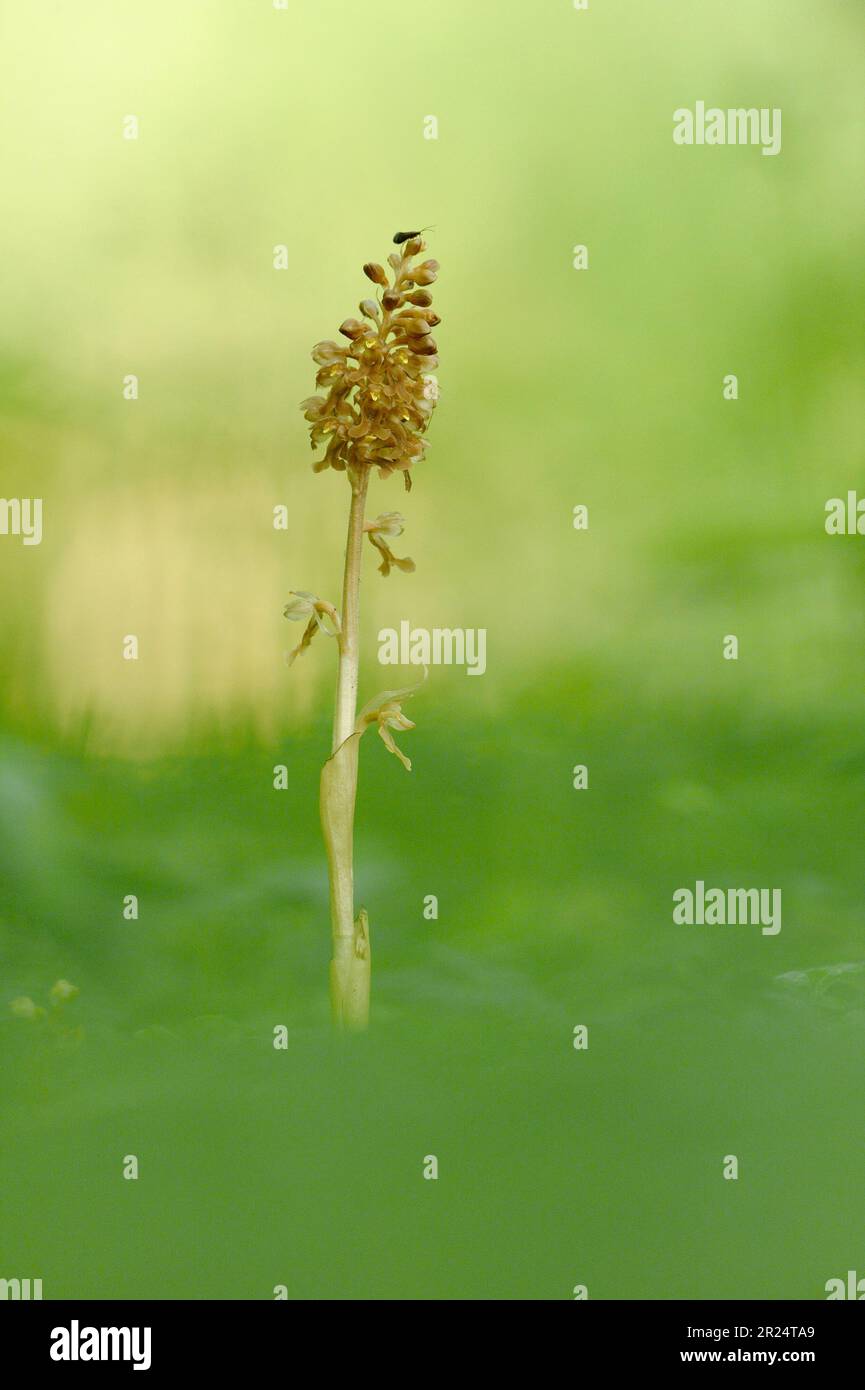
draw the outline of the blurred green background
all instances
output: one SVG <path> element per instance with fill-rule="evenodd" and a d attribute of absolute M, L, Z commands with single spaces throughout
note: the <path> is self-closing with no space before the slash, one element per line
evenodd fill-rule
<path fill-rule="evenodd" d="M 3 496 L 44 497 L 43 544 L 0 536 L 0 945 L 4 1106 L 0 1147 L 0 1277 L 42 1277 L 46 1297 L 268 1298 L 283 1283 L 293 1298 L 568 1298 L 578 1282 L 595 1298 L 821 1298 L 826 1279 L 863 1266 L 862 1052 L 865 1010 L 861 853 L 865 541 L 825 536 L 824 502 L 865 484 L 862 456 L 863 14 L 845 0 L 594 0 L 583 14 L 567 0 L 428 3 L 230 0 L 57 1 L 0 8 L 3 177 L 0 432 Z M 348 1046 L 331 1037 L 327 1014 L 327 891 L 316 811 L 318 771 L 327 752 L 334 655 L 322 640 L 289 671 L 283 656 L 300 634 L 280 614 L 293 587 L 337 599 L 348 492 L 343 476 L 315 476 L 298 402 L 314 388 L 309 348 L 357 308 L 365 259 L 384 260 L 394 230 L 426 224 L 437 259 L 441 398 L 410 498 L 396 479 L 373 483 L 370 511 L 402 510 L 417 573 L 380 580 L 369 550 L 363 592 L 362 699 L 407 677 L 376 666 L 381 626 L 486 627 L 489 665 L 482 680 L 438 667 L 412 705 L 411 776 L 371 738 L 362 747 L 357 836 L 358 893 L 372 919 L 374 1028 Z M 695 104 L 783 108 L 783 153 L 673 146 L 672 111 Z M 783 931 L 673 926 L 672 890 L 695 882 L 783 889 Z M 13 1017 L 7 1002 L 24 994 L 43 1006 L 56 978 L 74 981 L 80 997 L 42 1021 Z M 124 634 L 139 635 L 141 660 L 120 660 Z M 573 764 L 589 765 L 589 790 L 571 789 Z M 739 662 L 721 659 L 724 634 L 739 636 Z M 125 894 L 140 896 L 140 921 L 122 919 Z M 421 1179 L 426 1154 L 439 1156 L 439 1182 Z M 725 374 L 739 375 L 740 400 L 722 399 Z M 728 1153 L 740 1157 L 739 1182 L 720 1177 Z M 590 1027 L 587 1053 L 570 1045 L 576 1023 Z M 289 766 L 289 789 L 272 790 L 274 764 Z M 589 506 L 589 531 L 573 531 L 575 504 Z M 138 1183 L 121 1178 L 128 1153 L 140 1159 Z M 126 374 L 140 377 L 139 400 L 122 398 Z M 121 138 L 126 115 L 140 118 L 139 140 Z M 573 270 L 573 246 L 585 243 L 590 269 Z M 274 1025 L 289 1028 L 288 1050 L 272 1049 Z M 435 893 L 440 917 L 424 921 L 423 896 Z"/>

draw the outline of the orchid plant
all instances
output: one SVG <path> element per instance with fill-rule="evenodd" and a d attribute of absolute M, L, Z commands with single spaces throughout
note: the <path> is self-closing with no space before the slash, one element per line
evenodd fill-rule
<path fill-rule="evenodd" d="M 361 318 L 348 317 L 338 330 L 347 343 L 320 341 L 311 351 L 318 368 L 316 384 L 323 392 L 302 402 L 314 449 L 326 447 L 313 466 L 316 472 L 331 468 L 346 475 L 351 488 L 341 608 L 303 589 L 292 591 L 284 616 L 306 624 L 301 640 L 290 656 L 290 662 L 307 650 L 317 633 L 325 633 L 337 643 L 338 665 L 331 753 L 321 772 L 320 815 L 329 868 L 332 948 L 330 991 L 333 1017 L 337 1025 L 359 1030 L 368 1024 L 371 971 L 369 924 L 365 908 L 354 909 L 353 846 L 359 743 L 365 731 L 375 724 L 388 750 L 410 771 L 411 762 L 396 745 L 392 734 L 414 728 L 401 706 L 418 687 L 382 692 L 357 712 L 359 669 L 359 596 L 364 535 L 380 556 L 379 571 L 385 578 L 395 569 L 408 574 L 415 569 L 412 559 L 396 557 L 391 547 L 406 525 L 400 512 L 386 512 L 369 521 L 364 518 L 372 470 L 382 478 L 401 472 L 406 490 L 411 490 L 413 466 L 422 459 L 428 442 L 424 437 L 438 396 L 436 343 L 431 332 L 440 320 L 433 310 L 429 286 L 437 280 L 438 262 L 420 258 L 427 248 L 420 234 L 397 233 L 388 261 L 390 272 L 374 261 L 364 264 L 364 274 L 377 290 L 359 303 Z"/>

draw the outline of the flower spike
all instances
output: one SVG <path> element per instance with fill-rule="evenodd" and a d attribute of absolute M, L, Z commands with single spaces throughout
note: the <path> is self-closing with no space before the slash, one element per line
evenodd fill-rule
<path fill-rule="evenodd" d="M 424 455 L 426 431 L 435 402 L 435 391 L 430 389 L 431 373 L 437 364 L 437 344 L 430 331 L 441 319 L 431 310 L 432 296 L 427 287 L 435 282 L 439 267 L 435 259 L 412 263 L 426 248 L 422 239 L 415 236 L 387 257 L 392 274 L 375 261 L 364 264 L 364 276 L 382 291 L 379 300 L 364 298 L 358 307 L 366 322 L 352 316 L 344 320 L 338 331 L 346 343 L 325 340 L 315 345 L 312 355 L 319 369 L 315 383 L 327 393 L 309 397 L 300 404 L 310 427 L 311 447 L 325 446 L 325 454 L 312 464 L 316 472 L 330 467 L 350 473 L 376 466 L 382 478 L 401 470 L 407 491 L 411 486 L 409 471 Z"/>

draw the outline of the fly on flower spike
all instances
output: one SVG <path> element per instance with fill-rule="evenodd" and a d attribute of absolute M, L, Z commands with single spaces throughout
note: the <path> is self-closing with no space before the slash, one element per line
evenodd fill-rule
<path fill-rule="evenodd" d="M 431 227 L 426 227 L 416 231 L 398 232 L 394 235 L 393 240 L 394 244 L 400 245 L 407 241 L 420 236 L 426 231 L 432 229 Z"/>
<path fill-rule="evenodd" d="M 284 612 L 291 621 L 307 621 L 303 637 L 289 657 L 289 664 L 308 650 L 318 630 L 336 639 L 338 669 L 331 753 L 321 773 L 320 812 L 329 870 L 332 949 L 329 984 L 334 1022 L 351 1030 L 366 1027 L 369 1015 L 371 960 L 368 918 L 364 907 L 355 915 L 353 880 L 353 832 L 358 770 L 358 746 L 365 730 L 375 723 L 386 747 L 410 772 L 411 764 L 392 736 L 415 728 L 401 708 L 418 687 L 382 692 L 357 712 L 359 669 L 359 584 L 365 534 L 380 556 L 379 572 L 386 577 L 394 570 L 414 572 L 414 560 L 395 556 L 388 543 L 402 534 L 405 523 L 400 512 L 382 512 L 371 522 L 364 518 L 372 473 L 383 479 L 400 473 L 408 492 L 413 468 L 424 460 L 427 430 L 438 398 L 438 345 L 431 331 L 442 321 L 432 310 L 430 286 L 436 282 L 440 265 L 433 259 L 418 259 L 426 249 L 421 232 L 397 232 L 392 242 L 401 249 L 387 256 L 389 270 L 377 262 L 367 261 L 361 269 L 378 294 L 359 300 L 361 318 L 347 317 L 338 330 L 345 342 L 324 339 L 312 349 L 318 392 L 301 403 L 314 450 L 323 449 L 312 465 L 316 473 L 331 469 L 346 476 L 351 490 L 341 609 L 305 590 L 293 590 Z"/>

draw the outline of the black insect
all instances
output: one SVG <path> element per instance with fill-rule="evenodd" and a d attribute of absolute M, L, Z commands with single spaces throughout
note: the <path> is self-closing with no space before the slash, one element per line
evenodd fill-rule
<path fill-rule="evenodd" d="M 430 230 L 429 226 L 416 231 L 411 231 L 399 232 L 394 235 L 393 240 L 394 244 L 400 245 L 406 241 L 421 235 L 423 231 Z"/>

